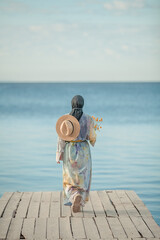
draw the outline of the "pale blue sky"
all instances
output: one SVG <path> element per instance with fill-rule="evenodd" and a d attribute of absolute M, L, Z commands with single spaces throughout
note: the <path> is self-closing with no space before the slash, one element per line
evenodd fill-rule
<path fill-rule="evenodd" d="M 54 81 L 154 81 L 160 81 L 160 0 L 105 0 L 61 0 L 57 1 L 51 0 L 29 0 L 25 1 L 5 0 L 0 0 L 0 9 L 0 79 L 1 82 L 12 81 L 30 81 L 38 82 L 45 81 L 49 82 Z"/>

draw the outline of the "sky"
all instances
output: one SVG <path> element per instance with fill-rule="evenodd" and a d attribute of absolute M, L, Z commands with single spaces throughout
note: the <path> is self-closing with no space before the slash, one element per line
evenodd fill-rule
<path fill-rule="evenodd" d="M 26 0 L 0 0 L 0 82 L 69 82 L 73 81 L 78 82 L 114 82 L 125 81 L 129 82 L 146 81 L 160 81 L 160 0 L 58 0 Z"/>

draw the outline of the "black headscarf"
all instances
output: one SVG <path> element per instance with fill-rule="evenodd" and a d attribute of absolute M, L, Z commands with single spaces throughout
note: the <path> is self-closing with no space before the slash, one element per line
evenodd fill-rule
<path fill-rule="evenodd" d="M 70 113 L 70 115 L 74 116 L 78 121 L 79 121 L 83 113 L 83 110 L 82 109 L 84 104 L 84 100 L 82 96 L 78 95 L 77 95 L 73 97 L 71 102 L 72 110 Z"/>

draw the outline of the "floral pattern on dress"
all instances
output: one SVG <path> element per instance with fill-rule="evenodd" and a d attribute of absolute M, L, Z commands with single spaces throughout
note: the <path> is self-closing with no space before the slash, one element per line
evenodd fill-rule
<path fill-rule="evenodd" d="M 92 173 L 92 162 L 90 148 L 89 143 L 94 146 L 96 139 L 96 132 L 94 127 L 94 123 L 93 118 L 86 114 L 84 112 L 79 121 L 80 127 L 80 132 L 78 136 L 74 141 L 78 140 L 82 140 L 84 142 L 67 142 L 59 138 L 58 139 L 57 150 L 56 161 L 58 162 L 61 154 L 63 154 L 63 189 L 64 205 L 70 205 L 73 203 L 74 195 L 78 193 L 82 195 L 82 201 L 81 203 L 83 207 L 88 200 L 88 197 L 90 189 Z"/>

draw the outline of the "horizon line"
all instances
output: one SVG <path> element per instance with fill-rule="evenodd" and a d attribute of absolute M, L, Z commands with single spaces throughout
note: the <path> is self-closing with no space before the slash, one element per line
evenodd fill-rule
<path fill-rule="evenodd" d="M 150 81 L 146 80 L 145 81 L 143 80 L 128 81 L 122 80 L 124 81 L 100 81 L 98 80 L 94 81 L 96 80 L 89 81 L 85 81 L 81 80 L 77 81 L 67 81 L 63 80 L 59 81 L 44 81 L 46 80 L 42 81 L 10 81 L 12 80 L 8 81 L 1 81 L 0 79 L 0 84 L 9 83 L 60 83 L 60 84 L 64 83 L 62 84 L 67 83 L 160 83 L 160 80 L 148 80 Z"/>

